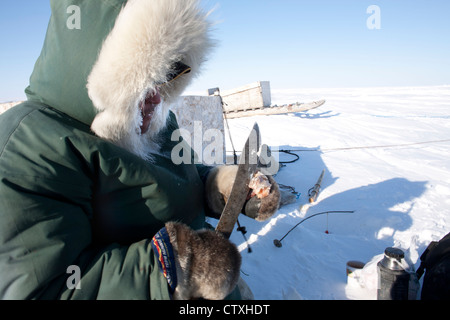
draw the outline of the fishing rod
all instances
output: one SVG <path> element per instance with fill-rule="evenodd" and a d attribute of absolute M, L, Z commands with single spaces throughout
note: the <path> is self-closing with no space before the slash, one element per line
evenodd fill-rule
<path fill-rule="evenodd" d="M 276 239 L 273 241 L 275 246 L 279 248 L 283 247 L 281 242 L 296 228 L 301 224 L 306 221 L 314 217 L 321 215 L 333 213 L 353 213 L 356 211 L 325 211 L 327 212 L 323 212 L 315 214 L 314 214 L 306 218 L 301 221 L 287 232 L 280 240 Z"/>

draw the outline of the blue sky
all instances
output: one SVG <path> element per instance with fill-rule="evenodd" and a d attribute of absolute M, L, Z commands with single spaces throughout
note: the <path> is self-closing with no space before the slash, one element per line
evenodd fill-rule
<path fill-rule="evenodd" d="M 273 89 L 294 88 L 356 87 L 379 86 L 414 86 L 450 84 L 450 1 L 445 0 L 225 0 L 206 0 L 205 8 L 216 8 L 211 18 L 218 22 L 215 28 L 214 35 L 219 44 L 205 67 L 203 74 L 187 89 L 191 92 L 204 91 L 213 87 L 219 87 L 225 90 L 257 81 L 270 81 Z M 24 99 L 23 89 L 28 85 L 28 80 L 41 49 L 50 13 L 49 0 L 1 0 L 0 23 L 0 101 Z M 369 29 L 366 21 L 372 16 L 366 12 L 370 5 L 377 5 L 380 9 L 381 29 Z"/>

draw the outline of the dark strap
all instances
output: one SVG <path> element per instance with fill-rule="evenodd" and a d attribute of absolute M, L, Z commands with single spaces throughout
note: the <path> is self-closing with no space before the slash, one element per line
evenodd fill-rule
<path fill-rule="evenodd" d="M 426 269 L 430 269 L 437 263 L 444 258 L 450 255 L 450 233 L 449 233 L 439 241 L 435 241 L 431 242 L 427 248 L 420 257 L 421 263 L 417 271 L 418 278 L 420 279 Z"/>

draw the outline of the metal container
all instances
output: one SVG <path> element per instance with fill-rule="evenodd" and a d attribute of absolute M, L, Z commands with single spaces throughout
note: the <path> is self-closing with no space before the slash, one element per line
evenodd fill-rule
<path fill-rule="evenodd" d="M 389 247 L 385 251 L 384 257 L 378 264 L 378 290 L 377 294 L 378 300 L 414 300 L 417 298 L 418 286 L 417 276 L 413 267 L 408 264 L 405 260 L 405 254 L 401 249 Z"/>

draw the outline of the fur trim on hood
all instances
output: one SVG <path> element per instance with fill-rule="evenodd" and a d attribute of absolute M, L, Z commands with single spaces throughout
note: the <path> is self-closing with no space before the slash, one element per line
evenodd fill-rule
<path fill-rule="evenodd" d="M 120 12 L 113 29 L 104 42 L 97 60 L 88 78 L 88 93 L 98 113 L 92 124 L 92 130 L 99 136 L 115 143 L 146 159 L 151 159 L 149 152 L 158 152 L 156 137 L 159 131 L 164 128 L 169 111 L 169 105 L 175 101 L 194 77 L 198 75 L 200 68 L 213 46 L 209 33 L 212 25 L 207 19 L 209 14 L 202 11 L 198 0 L 129 0 Z M 191 72 L 161 86 L 160 90 L 163 102 L 155 111 L 149 131 L 141 136 L 139 128 L 142 123 L 142 118 L 139 106 L 149 92 L 154 92 L 158 84 L 165 83 L 172 68 L 176 62 L 181 62 L 191 67 Z"/>

